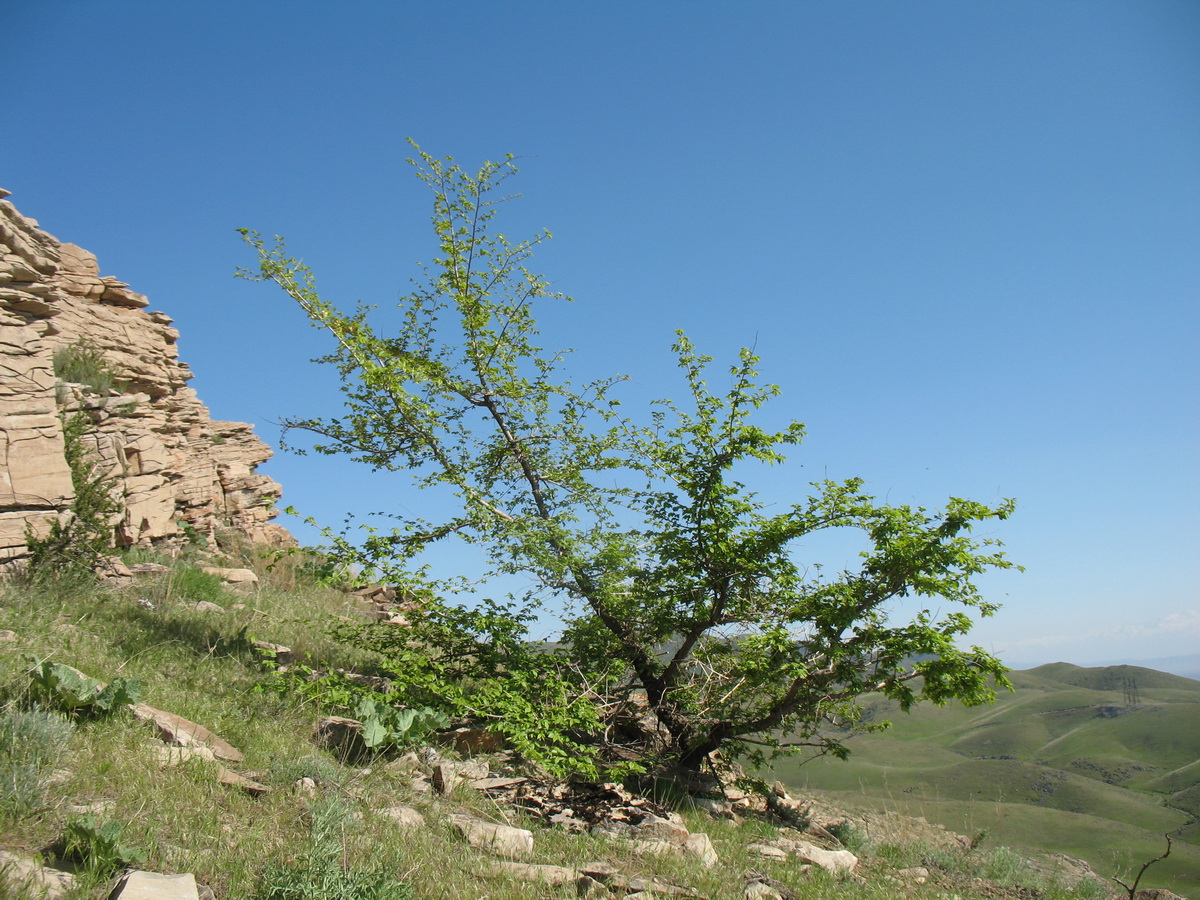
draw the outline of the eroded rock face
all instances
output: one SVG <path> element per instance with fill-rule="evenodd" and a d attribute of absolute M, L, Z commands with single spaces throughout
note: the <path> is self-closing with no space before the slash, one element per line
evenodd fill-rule
<path fill-rule="evenodd" d="M 187 528 L 209 537 L 220 529 L 238 531 L 255 543 L 291 544 L 287 531 L 271 522 L 281 487 L 254 469 L 273 454 L 245 423 L 215 421 L 187 383 L 193 375 L 176 353 L 179 334 L 166 314 L 146 310 L 148 300 L 111 276 L 100 276 L 96 257 L 39 229 L 37 221 L 23 216 L 7 201 L 0 198 L 0 569 L 18 565 L 25 554 L 26 527 L 41 535 L 69 507 L 73 494 L 64 452 L 60 412 L 82 410 L 92 422 L 86 439 L 103 465 L 117 477 L 123 510 L 115 524 L 118 543 L 130 547 L 183 541 Z M 55 351 L 83 340 L 99 351 L 121 387 L 103 392 L 58 383 L 53 365 Z"/>

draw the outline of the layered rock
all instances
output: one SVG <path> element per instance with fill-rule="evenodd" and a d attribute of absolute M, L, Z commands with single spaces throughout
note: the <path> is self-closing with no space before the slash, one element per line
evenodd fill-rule
<path fill-rule="evenodd" d="M 273 454 L 246 423 L 215 421 L 187 383 L 193 376 L 176 352 L 179 334 L 166 314 L 146 310 L 148 300 L 111 276 L 100 276 L 95 255 L 40 230 L 37 221 L 23 216 L 7 201 L 0 198 L 0 568 L 15 565 L 26 555 L 26 529 L 41 534 L 68 509 L 74 493 L 65 457 L 61 414 L 81 411 L 90 419 L 86 445 L 114 478 L 123 509 L 115 526 L 118 545 L 141 546 L 182 541 L 194 531 L 209 538 L 220 530 L 232 530 L 257 543 L 291 543 L 287 531 L 271 522 L 281 486 L 254 470 Z M 99 352 L 119 387 L 99 390 L 59 382 L 54 370 L 55 351 L 80 345 Z"/>

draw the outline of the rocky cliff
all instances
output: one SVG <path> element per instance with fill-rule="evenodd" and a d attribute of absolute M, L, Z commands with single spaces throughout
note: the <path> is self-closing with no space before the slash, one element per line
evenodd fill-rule
<path fill-rule="evenodd" d="M 245 423 L 215 421 L 187 383 L 193 374 L 177 355 L 178 332 L 166 314 L 146 310 L 148 300 L 111 276 L 100 276 L 95 255 L 40 230 L 36 220 L 24 217 L 7 201 L 0 198 L 0 569 L 16 566 L 25 555 L 26 527 L 40 534 L 69 509 L 73 494 L 71 474 L 64 456 L 62 413 L 81 411 L 91 420 L 85 438 L 88 449 L 114 477 L 122 508 L 114 527 L 119 546 L 145 546 L 182 541 L 192 529 L 207 537 L 227 528 L 257 543 L 291 543 L 287 530 L 271 523 L 281 486 L 254 470 L 273 454 Z M 100 361 L 113 386 L 67 384 L 55 371 L 56 352 L 61 372 L 63 359 L 80 349 Z"/>

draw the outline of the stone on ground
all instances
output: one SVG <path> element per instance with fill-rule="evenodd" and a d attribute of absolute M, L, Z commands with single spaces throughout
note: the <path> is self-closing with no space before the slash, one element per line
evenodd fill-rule
<path fill-rule="evenodd" d="M 174 714 L 153 708 L 144 703 L 129 707 L 137 719 L 151 723 L 158 730 L 162 739 L 168 743 L 183 747 L 202 746 L 209 748 L 217 758 L 232 762 L 239 762 L 243 760 L 243 754 L 227 742 L 202 726 Z"/>
<path fill-rule="evenodd" d="M 141 871 L 131 871 L 124 879 L 117 889 L 111 896 L 111 900 L 199 900 L 198 888 L 193 874 L 170 875 Z"/>
<path fill-rule="evenodd" d="M 33 897 L 42 897 L 46 900 L 57 900 L 74 887 L 74 875 L 59 870 L 41 866 L 36 860 L 0 850 L 0 894 L 7 895 L 6 888 L 16 892 L 23 888 Z"/>
<path fill-rule="evenodd" d="M 491 868 L 492 874 L 526 882 L 548 884 L 565 884 L 577 881 L 580 875 L 577 870 L 560 866 L 531 864 L 508 861 L 497 861 L 492 863 Z"/>
<path fill-rule="evenodd" d="M 391 818 L 402 828 L 416 828 L 423 827 L 426 823 L 424 818 L 419 811 L 411 807 L 400 805 L 386 808 L 380 811 L 382 815 Z"/>
<path fill-rule="evenodd" d="M 510 826 L 498 824 L 462 814 L 454 814 L 449 817 L 451 822 L 472 846 L 500 855 L 512 857 L 525 857 L 533 854 L 534 848 L 532 832 Z"/>
<path fill-rule="evenodd" d="M 843 875 L 852 873 L 858 865 L 858 858 L 851 852 L 847 850 L 832 851 L 823 849 L 805 841 L 781 841 L 788 851 L 804 861 L 815 865 L 835 875 Z"/>

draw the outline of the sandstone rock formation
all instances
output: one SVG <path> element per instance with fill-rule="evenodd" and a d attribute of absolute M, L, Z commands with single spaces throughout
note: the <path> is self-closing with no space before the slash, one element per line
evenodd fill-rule
<path fill-rule="evenodd" d="M 225 528 L 258 543 L 291 543 L 287 530 L 271 523 L 281 486 L 254 470 L 273 454 L 245 423 L 214 421 L 187 382 L 193 375 L 177 355 L 178 332 L 166 314 L 147 310 L 148 300 L 111 276 L 100 276 L 96 257 L 39 229 L 37 221 L 23 216 L 7 201 L 0 198 L 0 570 L 17 565 L 26 554 L 26 527 L 40 534 L 69 507 L 74 491 L 65 457 L 61 412 L 81 410 L 90 418 L 87 445 L 116 478 L 123 510 L 115 524 L 117 544 L 134 547 L 183 541 L 191 528 L 208 538 Z M 118 386 L 100 391 L 63 383 L 54 375 L 55 352 L 81 343 L 102 355 Z"/>

